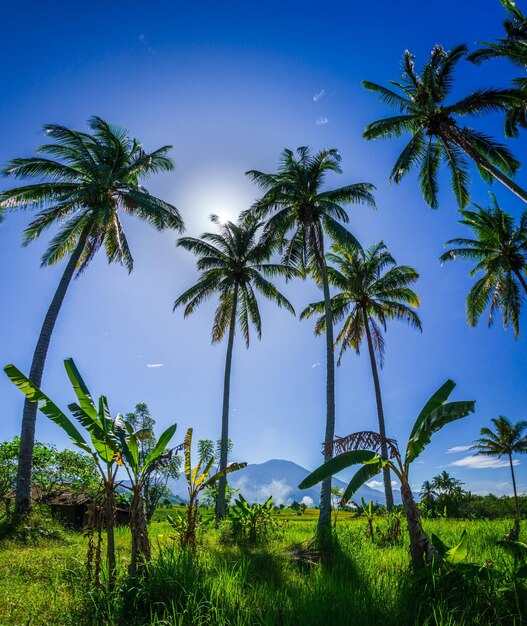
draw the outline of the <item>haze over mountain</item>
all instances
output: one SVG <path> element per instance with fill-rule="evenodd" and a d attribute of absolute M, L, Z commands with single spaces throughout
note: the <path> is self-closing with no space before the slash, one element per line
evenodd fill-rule
<path fill-rule="evenodd" d="M 250 464 L 245 468 L 230 475 L 229 480 L 230 486 L 237 490 L 250 502 L 256 502 L 263 503 L 269 496 L 273 496 L 273 502 L 277 505 L 290 505 L 293 501 L 304 502 L 309 506 L 318 506 L 320 493 L 320 485 L 304 490 L 298 489 L 298 484 L 311 472 L 290 460 L 274 459 L 259 464 Z M 353 499 L 359 502 L 362 496 L 367 501 L 383 504 L 385 503 L 385 497 L 382 491 L 364 485 L 356 493 Z M 187 493 L 185 478 L 182 476 L 171 485 L 173 492 L 184 499 Z M 342 489 L 346 488 L 346 483 L 334 477 L 332 484 Z M 394 489 L 394 499 L 398 505 L 401 501 L 400 492 Z"/>

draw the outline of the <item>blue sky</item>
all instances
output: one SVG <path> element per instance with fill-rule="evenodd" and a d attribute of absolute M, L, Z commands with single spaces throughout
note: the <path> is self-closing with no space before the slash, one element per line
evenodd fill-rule
<path fill-rule="evenodd" d="M 453 398 L 477 400 L 477 413 L 437 434 L 412 474 L 415 487 L 445 468 L 477 492 L 510 492 L 508 468 L 471 468 L 466 451 L 447 453 L 450 448 L 469 445 L 490 418 L 502 414 L 515 420 L 525 418 L 526 344 L 500 326 L 467 328 L 463 302 L 471 283 L 468 264 L 439 265 L 438 258 L 447 239 L 464 234 L 446 175 L 441 177 L 441 209 L 432 212 L 420 197 L 414 176 L 391 188 L 386 179 L 403 142 L 366 142 L 360 138 L 364 125 L 390 112 L 359 85 L 362 78 L 382 83 L 398 77 L 400 56 L 406 47 L 416 54 L 419 66 L 436 42 L 448 46 L 500 37 L 503 12 L 498 0 L 378 3 L 271 1 L 259 5 L 243 2 L 184 3 L 162 0 L 148 4 L 134 0 L 83 4 L 58 2 L 11 4 L 1 10 L 8 25 L 0 40 L 3 69 L 0 103 L 0 161 L 29 154 L 43 139 L 39 128 L 48 121 L 81 128 L 93 113 L 126 127 L 150 149 L 172 143 L 176 171 L 150 180 L 149 190 L 179 207 L 191 236 L 208 229 L 207 216 L 214 212 L 230 219 L 249 206 L 259 192 L 243 175 L 250 168 L 272 171 L 284 146 L 338 147 L 345 174 L 328 180 L 328 184 L 368 181 L 377 185 L 378 211 L 350 206 L 350 228 L 365 246 L 383 239 L 399 263 L 414 265 L 422 275 L 416 288 L 422 299 L 423 334 L 393 322 L 388 331 L 385 368 L 380 374 L 389 433 L 404 443 L 417 413 L 430 394 L 449 377 L 459 383 Z M 132 275 L 99 256 L 84 275 L 71 286 L 52 341 L 42 389 L 65 406 L 71 397 L 61 360 L 72 355 L 94 394 L 107 393 L 113 411 L 129 411 L 137 402 L 147 402 L 160 427 L 177 420 L 181 431 L 193 425 L 196 439 L 219 436 L 225 345 L 210 346 L 213 301 L 187 320 L 172 311 L 173 300 L 197 278 L 193 257 L 175 246 L 176 233 L 156 233 L 145 224 L 123 218 L 136 265 Z M 239 340 L 234 349 L 231 426 L 236 458 L 252 462 L 285 457 L 312 469 L 319 463 L 325 411 L 324 339 L 313 337 L 312 326 L 262 301 L 263 338 L 247 351 Z M 12 362 L 27 372 L 41 322 L 63 268 L 39 269 L 39 261 L 48 238 L 22 249 L 21 233 L 31 216 L 23 212 L 9 215 L 0 228 L 2 363 Z M 373 389 L 367 355 L 348 354 L 337 373 L 337 434 L 376 428 Z M 477 86 L 505 86 L 512 74 L 509 66 L 494 61 L 481 69 L 462 62 L 454 96 Z M 19 432 L 22 398 L 6 378 L 0 378 L 2 439 Z M 294 282 L 282 287 L 298 311 L 320 295 L 311 283 Z M 66 446 L 67 442 L 59 429 L 38 415 L 37 437 Z M 494 191 L 503 207 L 518 217 L 523 204 L 495 183 Z M 474 122 L 474 126 L 502 138 L 502 119 L 493 116 Z M 475 202 L 487 202 L 487 190 L 474 172 L 472 192 Z M 526 161 L 525 134 L 509 144 L 521 161 Z M 526 491 L 525 463 L 520 459 L 518 483 Z"/>

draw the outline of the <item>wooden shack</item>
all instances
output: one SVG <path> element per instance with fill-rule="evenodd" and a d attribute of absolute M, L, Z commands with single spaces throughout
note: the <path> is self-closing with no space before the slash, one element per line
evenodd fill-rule
<path fill-rule="evenodd" d="M 44 494 L 36 485 L 32 485 L 32 498 L 33 502 L 46 505 L 50 507 L 52 517 L 66 526 L 73 528 L 83 528 L 87 522 L 88 505 L 92 502 L 92 496 L 84 493 L 77 493 L 64 488 L 59 491 Z M 130 521 L 130 511 L 129 506 L 121 505 L 116 508 L 116 525 L 121 526 L 128 525 Z M 9 511 L 15 499 L 15 491 L 12 491 L 4 497 L 6 508 Z"/>

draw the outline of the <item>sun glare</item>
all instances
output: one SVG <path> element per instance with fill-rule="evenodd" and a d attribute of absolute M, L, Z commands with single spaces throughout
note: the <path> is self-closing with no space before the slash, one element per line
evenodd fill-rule
<path fill-rule="evenodd" d="M 217 215 L 219 221 L 222 225 L 228 222 L 236 222 L 236 217 L 233 212 L 226 209 L 221 208 L 211 212 L 213 214 Z"/>
<path fill-rule="evenodd" d="M 220 169 L 216 168 L 212 170 L 205 168 L 193 177 L 187 179 L 180 189 L 180 205 L 194 207 L 194 211 L 189 214 L 186 220 L 188 230 L 195 230 L 202 232 L 211 229 L 210 215 L 218 216 L 220 223 L 224 224 L 230 221 L 236 223 L 240 212 L 248 208 L 254 200 L 254 191 L 251 186 L 240 173 L 244 166 L 235 166 L 237 167 Z"/>

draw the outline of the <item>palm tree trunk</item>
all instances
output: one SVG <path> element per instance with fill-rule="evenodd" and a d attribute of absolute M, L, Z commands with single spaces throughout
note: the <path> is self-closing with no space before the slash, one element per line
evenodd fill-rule
<path fill-rule="evenodd" d="M 519 535 L 520 525 L 520 520 L 519 503 L 516 484 L 512 455 L 508 454 L 513 486 L 513 490 L 515 503 L 515 519 L 513 528 L 509 534 L 509 538 L 513 540 L 517 540 Z"/>
<path fill-rule="evenodd" d="M 224 379 L 223 405 L 222 416 L 222 423 L 220 449 L 220 457 L 219 472 L 224 471 L 227 465 L 229 426 L 230 377 L 231 377 L 232 356 L 236 322 L 238 287 L 236 286 L 234 291 L 233 300 L 233 306 L 229 330 Z M 227 480 L 225 475 L 222 475 L 218 482 L 218 492 L 216 504 L 216 523 L 224 518 L 226 514 L 226 494 Z"/>
<path fill-rule="evenodd" d="M 444 132 L 445 138 L 460 148 L 464 152 L 478 165 L 525 202 L 527 203 L 527 192 L 499 169 L 482 157 L 463 136 L 462 133 L 450 130 Z"/>
<path fill-rule="evenodd" d="M 376 399 L 379 428 L 379 433 L 382 437 L 381 450 L 383 458 L 388 458 L 388 451 L 386 443 L 386 434 L 385 423 L 377 364 L 375 358 L 375 354 L 366 310 L 363 306 L 363 313 L 368 346 Z M 387 509 L 389 513 L 394 505 L 390 471 L 386 466 L 383 470 L 383 477 Z"/>
<path fill-rule="evenodd" d="M 40 387 L 47 354 L 51 338 L 63 301 L 81 255 L 83 251 L 91 228 L 90 224 L 85 227 L 80 236 L 76 247 L 67 264 L 44 320 L 34 353 L 30 371 L 29 378 L 34 385 Z M 15 514 L 17 516 L 23 515 L 31 509 L 31 478 L 36 419 L 38 404 L 25 399 L 24 406 L 20 442 L 19 460 L 17 472 Z"/>
<path fill-rule="evenodd" d="M 335 377 L 334 354 L 333 319 L 331 307 L 329 284 L 324 254 L 315 247 L 315 253 L 321 274 L 325 308 L 326 334 L 326 364 L 327 368 L 326 383 L 326 417 L 324 462 L 333 457 L 331 446 L 335 436 Z M 322 547 L 328 547 L 331 531 L 331 477 L 321 482 L 320 511 L 317 531 L 319 540 Z"/>

